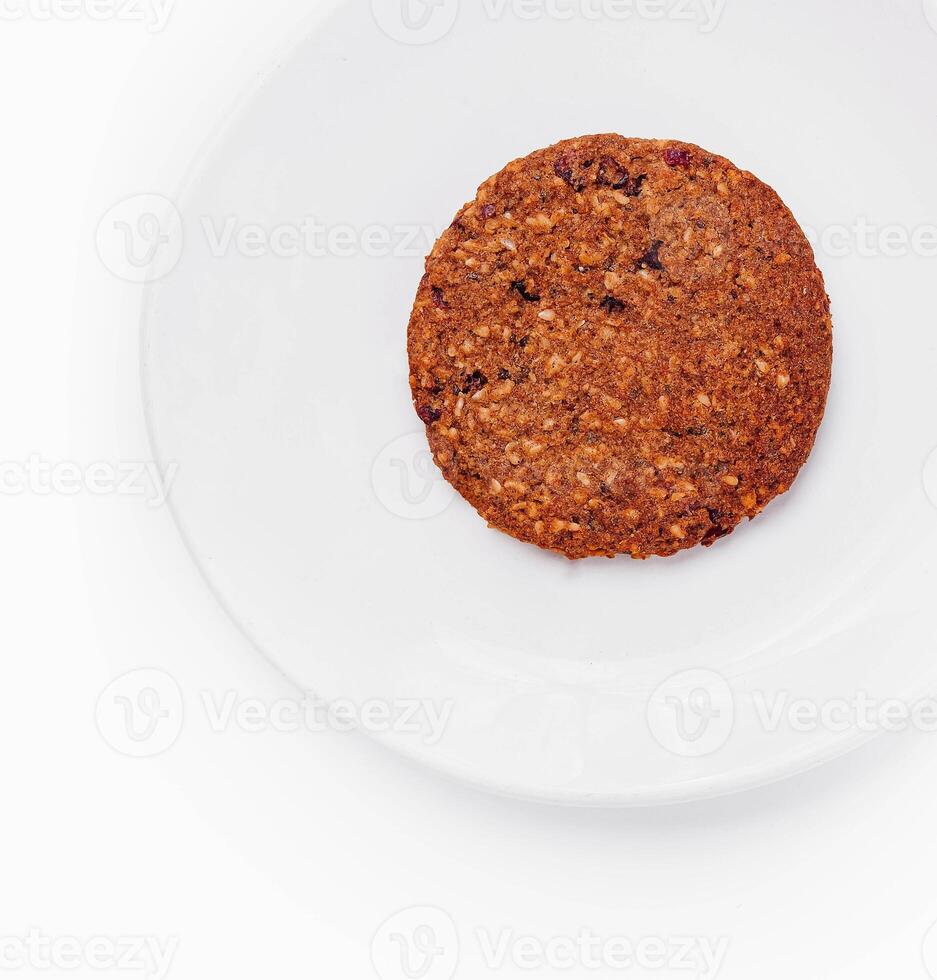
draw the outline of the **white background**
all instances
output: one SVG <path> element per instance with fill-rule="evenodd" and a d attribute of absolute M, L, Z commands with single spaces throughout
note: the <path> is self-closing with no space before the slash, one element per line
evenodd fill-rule
<path fill-rule="evenodd" d="M 727 937 L 731 943 L 720 978 L 925 978 L 937 974 L 937 951 L 924 939 L 937 917 L 937 741 L 926 735 L 885 738 L 835 764 L 783 784 L 729 799 L 662 810 L 605 813 L 554 809 L 486 797 L 416 769 L 356 735 L 212 733 L 198 701 L 203 690 L 269 700 L 292 693 L 224 616 L 188 558 L 166 510 L 151 510 L 134 497 L 26 493 L 2 498 L 4 672 L 0 695 L 0 937 L 24 937 L 33 927 L 50 937 L 153 937 L 178 944 L 168 977 L 375 977 L 371 940 L 386 918 L 413 905 L 443 909 L 457 925 L 462 950 L 459 976 L 522 975 L 514 966 L 491 972 L 482 965 L 474 930 L 549 938 L 578 935 L 584 927 L 603 937 Z M 139 460 L 146 449 L 137 372 L 139 289 L 112 277 L 94 254 L 94 228 L 111 205 L 132 194 L 173 192 L 183 161 L 230 107 L 231 96 L 264 72 L 302 28 L 309 6 L 290 0 L 178 0 L 165 31 L 151 36 L 142 23 L 56 17 L 1 21 L 3 356 L 0 361 L 4 460 Z M 115 677 L 136 667 L 161 667 L 179 680 L 189 716 L 178 742 L 157 759 L 131 759 L 112 750 L 94 725 L 97 698 Z M 689 971 L 579 969 L 558 975 L 688 976 Z M 106 975 L 86 958 L 70 976 Z M 450 975 L 445 956 L 426 975 L 433 980 Z M 909 1 L 891 4 L 902 18 L 920 11 Z M 12 974 L 52 973 L 36 961 Z"/>

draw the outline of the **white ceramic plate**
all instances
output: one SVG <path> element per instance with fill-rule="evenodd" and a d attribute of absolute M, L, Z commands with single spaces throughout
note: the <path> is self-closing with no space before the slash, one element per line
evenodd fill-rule
<path fill-rule="evenodd" d="M 237 110 L 182 188 L 146 300 L 144 369 L 148 416 L 157 456 L 181 464 L 171 503 L 191 552 L 229 612 L 264 652 L 302 687 L 367 710 L 366 727 L 391 746 L 447 773 L 503 793 L 556 802 L 617 805 L 673 802 L 741 789 L 810 768 L 876 735 L 887 698 L 907 704 L 935 689 L 934 595 L 937 536 L 937 463 L 925 465 L 937 443 L 937 351 L 933 295 L 937 248 L 920 227 L 932 222 L 937 14 L 931 0 L 861 5 L 690 0 L 545 2 L 357 0 L 323 8 L 310 34 Z M 433 471 L 409 397 L 404 331 L 426 251 L 478 184 L 507 161 L 564 137 L 602 131 L 690 140 L 729 157 L 773 185 L 816 236 L 834 307 L 836 355 L 831 403 L 813 458 L 791 493 L 719 545 L 668 560 L 567 562 L 489 530 Z M 874 704 L 871 726 L 855 701 L 864 696 Z"/>

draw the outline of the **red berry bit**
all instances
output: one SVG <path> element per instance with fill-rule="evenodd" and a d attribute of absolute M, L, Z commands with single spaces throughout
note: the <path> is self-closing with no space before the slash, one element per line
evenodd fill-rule
<path fill-rule="evenodd" d="M 428 405 L 417 405 L 417 413 L 421 421 L 426 425 L 431 425 L 438 421 L 442 415 L 441 411 Z"/>
<path fill-rule="evenodd" d="M 574 179 L 573 164 L 568 155 L 563 155 L 554 164 L 554 173 L 567 184 L 577 193 L 581 193 L 585 188 L 585 183 L 581 180 Z"/>
<path fill-rule="evenodd" d="M 666 164 L 671 167 L 689 167 L 692 161 L 691 154 L 688 150 L 669 148 L 664 153 L 663 157 Z"/>
<path fill-rule="evenodd" d="M 573 175 L 572 166 L 569 157 L 565 155 L 559 158 L 554 164 L 554 173 L 568 184 L 572 185 L 573 179 Z"/>
<path fill-rule="evenodd" d="M 663 263 L 661 262 L 659 252 L 664 243 L 662 240 L 655 240 L 652 244 L 650 248 L 639 262 L 639 267 L 644 266 L 659 271 L 664 269 Z"/>
<path fill-rule="evenodd" d="M 616 313 L 624 311 L 625 307 L 625 303 L 612 296 L 606 296 L 600 304 L 600 308 L 606 310 L 610 313 Z"/>
<path fill-rule="evenodd" d="M 599 165 L 596 180 L 598 186 L 610 186 L 615 190 L 620 190 L 627 186 L 629 179 L 629 172 L 617 161 L 610 157 L 604 157 Z"/>
<path fill-rule="evenodd" d="M 432 287 L 431 292 L 433 304 L 440 309 L 449 309 L 449 304 L 445 299 L 443 290 L 438 287 Z"/>

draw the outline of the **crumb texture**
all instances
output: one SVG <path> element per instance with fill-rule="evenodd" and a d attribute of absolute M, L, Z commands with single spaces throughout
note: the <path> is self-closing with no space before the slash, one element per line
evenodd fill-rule
<path fill-rule="evenodd" d="M 829 301 L 809 243 L 788 208 L 771 188 L 729 161 L 689 144 L 599 135 L 570 140 L 513 162 L 483 185 L 432 249 L 407 331 L 412 393 L 434 456 L 445 477 L 491 526 L 520 539 L 574 558 L 627 554 L 640 559 L 716 542 L 789 488 L 810 454 L 825 407 L 831 377 L 832 333 Z"/>

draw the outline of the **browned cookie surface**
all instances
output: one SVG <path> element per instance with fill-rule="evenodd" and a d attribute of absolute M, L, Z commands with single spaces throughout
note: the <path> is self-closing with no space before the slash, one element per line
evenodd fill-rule
<path fill-rule="evenodd" d="M 412 395 L 442 473 L 492 526 L 525 541 L 577 558 L 598 555 L 665 556 L 724 536 L 790 487 L 810 453 L 824 410 L 831 376 L 832 334 L 828 298 L 810 246 L 791 213 L 771 188 L 726 160 L 692 145 L 603 135 L 570 140 L 516 161 L 482 185 L 475 200 L 463 208 L 429 255 L 408 329 Z"/>

